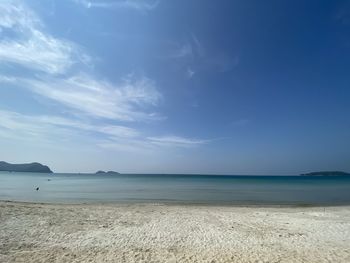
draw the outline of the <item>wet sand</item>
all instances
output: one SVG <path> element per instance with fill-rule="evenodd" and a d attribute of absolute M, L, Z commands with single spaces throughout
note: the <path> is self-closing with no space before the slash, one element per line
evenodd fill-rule
<path fill-rule="evenodd" d="M 85 205 L 35 204 L 11 202 L 0 202 L 0 262 L 319 262 L 350 262 L 350 207 L 312 207 L 248 207 L 160 204 L 119 204 Z"/>

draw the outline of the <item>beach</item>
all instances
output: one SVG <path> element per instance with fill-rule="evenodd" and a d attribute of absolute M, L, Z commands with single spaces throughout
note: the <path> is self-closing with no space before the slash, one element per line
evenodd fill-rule
<path fill-rule="evenodd" d="M 248 207 L 207 205 L 155 204 L 118 203 L 110 204 L 49 204 L 10 202 L 1 201 L 0 206 L 0 262 L 350 262 L 350 206 L 326 207 Z"/>

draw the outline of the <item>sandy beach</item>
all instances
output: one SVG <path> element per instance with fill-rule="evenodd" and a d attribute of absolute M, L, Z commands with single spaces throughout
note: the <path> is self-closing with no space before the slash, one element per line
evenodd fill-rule
<path fill-rule="evenodd" d="M 13 202 L 0 202 L 0 262 L 350 262 L 350 207 L 312 207 L 247 207 L 147 204 L 64 205 L 19 203 Z"/>

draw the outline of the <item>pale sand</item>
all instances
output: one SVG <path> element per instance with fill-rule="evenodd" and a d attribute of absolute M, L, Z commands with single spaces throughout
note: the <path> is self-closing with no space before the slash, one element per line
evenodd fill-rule
<path fill-rule="evenodd" d="M 79 205 L 59 205 L 0 202 L 0 262 L 318 262 L 350 262 L 350 207 L 327 207 L 324 213 L 323 208 L 303 208 L 206 206 L 184 205 L 143 204 Z"/>

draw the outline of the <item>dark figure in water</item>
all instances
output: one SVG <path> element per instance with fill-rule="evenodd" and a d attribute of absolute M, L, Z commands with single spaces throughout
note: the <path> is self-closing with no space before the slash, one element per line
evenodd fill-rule
<path fill-rule="evenodd" d="M 37 187 L 36 190 L 37 192 L 39 189 L 39 187 Z"/>

